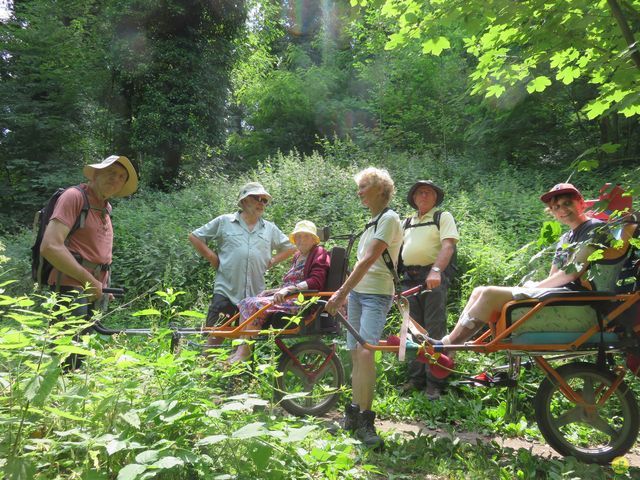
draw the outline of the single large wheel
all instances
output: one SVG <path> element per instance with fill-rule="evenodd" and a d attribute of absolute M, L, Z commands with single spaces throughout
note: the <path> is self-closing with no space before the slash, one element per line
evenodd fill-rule
<path fill-rule="evenodd" d="M 557 369 L 558 374 L 570 385 L 573 390 L 581 395 L 587 406 L 581 406 L 567 399 L 553 382 L 547 378 L 541 383 L 535 398 L 535 414 L 537 423 L 542 434 L 550 446 L 563 455 L 575 457 L 583 462 L 605 464 L 629 451 L 634 444 L 638 434 L 640 424 L 637 403 L 633 393 L 623 381 L 602 406 L 596 406 L 616 378 L 613 373 L 602 369 L 591 363 L 576 362 L 564 365 Z"/>
<path fill-rule="evenodd" d="M 330 410 L 339 399 L 340 391 L 344 381 L 344 370 L 336 352 L 323 343 L 315 341 L 298 343 L 290 349 L 296 361 L 284 352 L 277 368 L 283 374 L 276 379 L 276 398 L 285 410 L 292 414 L 301 416 L 308 415 L 320 416 Z M 291 394 L 291 398 L 285 398 Z"/>

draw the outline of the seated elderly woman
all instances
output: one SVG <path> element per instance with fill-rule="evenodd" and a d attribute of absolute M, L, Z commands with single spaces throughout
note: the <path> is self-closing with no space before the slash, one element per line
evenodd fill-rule
<path fill-rule="evenodd" d="M 557 291 L 585 290 L 585 285 L 583 277 L 589 266 L 587 259 L 596 248 L 594 236 L 602 222 L 588 217 L 585 211 L 586 207 L 583 196 L 577 188 L 567 182 L 556 185 L 549 191 L 539 198 L 547 205 L 547 211 L 557 220 L 571 229 L 562 235 L 558 242 L 548 277 L 538 282 L 526 282 L 523 287 L 484 286 L 475 288 L 456 325 L 451 333 L 438 340 L 426 337 L 427 341 L 435 345 L 449 345 L 457 345 L 469 340 L 483 326 L 508 302 L 515 299 L 538 298 L 547 293 Z"/>
<path fill-rule="evenodd" d="M 317 229 L 314 223 L 305 219 L 296 224 L 294 229 L 289 236 L 290 241 L 295 244 L 297 251 L 292 258 L 292 266 L 283 278 L 282 287 L 262 292 L 256 297 L 247 297 L 239 303 L 240 321 L 243 322 L 264 307 L 272 303 L 275 304 L 260 313 L 249 326 L 260 328 L 271 314 L 278 312 L 294 315 L 299 309 L 294 300 L 283 301 L 288 295 L 299 290 L 323 290 L 330 264 L 330 257 L 327 251 L 319 245 L 320 239 L 317 234 Z M 251 354 L 251 347 L 247 344 L 241 344 L 236 351 L 227 361 L 231 363 L 243 361 L 249 358 Z"/>

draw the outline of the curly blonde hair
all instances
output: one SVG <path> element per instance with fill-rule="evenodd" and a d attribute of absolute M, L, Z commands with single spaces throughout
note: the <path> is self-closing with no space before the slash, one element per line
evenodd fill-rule
<path fill-rule="evenodd" d="M 355 174 L 354 179 L 358 185 L 363 180 L 368 180 L 373 185 L 379 185 L 382 189 L 382 196 L 388 204 L 396 191 L 394 182 L 389 173 L 386 169 L 381 169 L 374 167 L 369 167 Z"/>

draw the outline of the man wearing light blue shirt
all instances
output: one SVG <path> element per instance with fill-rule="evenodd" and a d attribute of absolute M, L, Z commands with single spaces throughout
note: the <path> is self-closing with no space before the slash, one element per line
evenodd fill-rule
<path fill-rule="evenodd" d="M 236 306 L 243 298 L 256 296 L 265 289 L 264 276 L 267 269 L 292 255 L 296 251 L 286 236 L 276 225 L 262 218 L 265 209 L 272 198 L 260 183 L 252 182 L 247 184 L 241 189 L 238 200 L 239 212 L 222 215 L 213 219 L 205 225 L 193 231 L 189 236 L 190 241 L 201 256 L 206 259 L 217 272 L 213 292 L 207 316 L 206 325 L 210 328 L 218 323 L 221 315 L 233 315 L 237 310 Z M 219 343 L 216 338 L 210 337 L 209 344 Z M 208 246 L 209 241 L 215 245 L 213 249 Z M 277 255 L 272 256 L 275 250 Z"/>

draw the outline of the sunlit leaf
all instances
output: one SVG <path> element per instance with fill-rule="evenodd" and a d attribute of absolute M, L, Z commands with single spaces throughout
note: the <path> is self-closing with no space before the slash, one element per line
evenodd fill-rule
<path fill-rule="evenodd" d="M 208 436 L 202 439 L 197 442 L 196 443 L 197 446 L 201 446 L 219 443 L 219 442 L 224 440 L 228 438 L 228 436 L 226 435 L 218 434 L 220 435 L 216 435 Z"/>
<path fill-rule="evenodd" d="M 184 465 L 184 461 L 182 459 L 172 456 L 167 456 L 162 458 L 151 466 L 161 469 L 170 469 L 176 466 Z"/>
<path fill-rule="evenodd" d="M 88 421 L 84 418 L 77 416 L 54 407 L 46 406 L 42 408 L 47 411 L 48 411 L 56 416 L 64 418 L 71 420 L 82 422 Z"/>
<path fill-rule="evenodd" d="M 590 262 L 592 262 L 603 259 L 604 257 L 604 253 L 603 249 L 598 249 L 596 250 L 590 254 L 587 260 Z"/>
<path fill-rule="evenodd" d="M 143 473 L 148 467 L 144 465 L 134 464 L 127 465 L 118 472 L 117 480 L 135 480 L 139 474 Z"/>
<path fill-rule="evenodd" d="M 636 115 L 640 115 L 640 105 L 633 105 L 620 110 L 621 115 L 622 114 L 628 118 L 633 116 Z"/>
<path fill-rule="evenodd" d="M 157 461 L 160 456 L 160 450 L 147 450 L 140 453 L 135 457 L 135 461 L 140 464 L 150 464 Z"/>
<path fill-rule="evenodd" d="M 201 312 L 189 310 L 185 311 L 178 312 L 179 317 L 180 316 L 189 317 L 195 318 L 202 319 L 206 318 L 206 315 Z"/>
<path fill-rule="evenodd" d="M 105 445 L 108 455 L 112 455 L 117 452 L 125 449 L 129 447 L 125 441 L 114 438 Z"/>
<path fill-rule="evenodd" d="M 132 313 L 132 316 L 140 316 L 161 315 L 160 311 L 156 309 L 150 308 L 151 309 L 146 309 L 138 311 Z"/>
<path fill-rule="evenodd" d="M 620 144 L 609 143 L 605 143 L 605 144 L 600 145 L 600 149 L 606 153 L 610 154 L 615 152 L 621 148 Z"/>
<path fill-rule="evenodd" d="M 436 39 L 429 39 L 422 43 L 422 52 L 425 54 L 431 54 L 439 56 L 442 51 L 450 48 L 450 41 L 445 37 L 441 36 Z"/>
<path fill-rule="evenodd" d="M 59 345 L 54 348 L 55 353 L 70 354 L 76 354 L 90 356 L 95 356 L 94 352 L 74 345 Z"/>
<path fill-rule="evenodd" d="M 121 418 L 130 425 L 135 428 L 138 429 L 140 428 L 141 422 L 139 417 L 137 413 L 133 411 L 129 411 L 122 414 L 120 416 Z M 142 462 L 140 463 L 144 463 L 146 462 Z"/>
<path fill-rule="evenodd" d="M 30 344 L 31 340 L 26 336 L 19 332 L 8 332 L 0 336 L 0 349 L 17 349 L 22 348 Z"/>
<path fill-rule="evenodd" d="M 245 425 L 241 428 L 237 430 L 232 434 L 232 438 L 244 439 L 256 437 L 265 435 L 266 433 L 263 422 L 256 422 Z"/>
<path fill-rule="evenodd" d="M 575 168 L 579 171 L 584 172 L 588 172 L 593 170 L 599 166 L 599 161 L 595 159 L 583 159 L 578 162 L 575 166 Z"/>
<path fill-rule="evenodd" d="M 485 95 L 488 99 L 489 98 L 493 96 L 497 98 L 499 98 L 506 90 L 504 86 L 497 84 L 496 85 L 492 85 L 488 87 Z"/>
<path fill-rule="evenodd" d="M 592 120 L 600 116 L 606 111 L 607 111 L 610 105 L 610 102 L 603 100 L 595 100 L 584 107 L 588 120 Z"/>
<path fill-rule="evenodd" d="M 556 74 L 556 79 L 562 81 L 565 85 L 569 85 L 576 79 L 581 75 L 581 71 L 578 67 L 568 66 L 559 71 L 557 75 Z"/>
<path fill-rule="evenodd" d="M 317 426 L 313 425 L 308 425 L 298 428 L 294 428 L 287 430 L 287 436 L 280 440 L 285 443 L 292 442 L 298 442 L 304 440 L 309 434 L 311 432 L 317 429 Z"/>
<path fill-rule="evenodd" d="M 544 76 L 539 76 L 532 80 L 531 80 L 527 86 L 527 91 L 530 93 L 536 92 L 540 92 L 544 91 L 547 87 L 551 85 L 551 81 L 548 77 Z"/>
<path fill-rule="evenodd" d="M 55 386 L 61 373 L 61 369 L 56 361 L 51 361 L 48 366 L 42 379 L 34 396 L 30 398 L 34 406 L 42 406 L 47 398 L 50 394 Z"/>
<path fill-rule="evenodd" d="M 541 247 L 547 245 L 557 242 L 561 234 L 562 230 L 560 223 L 556 221 L 545 221 L 542 226 L 539 237 L 537 241 L 537 245 Z"/>

